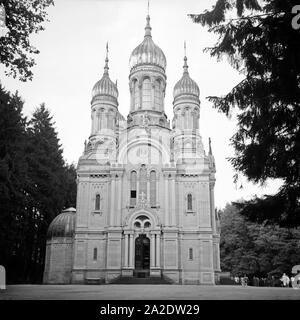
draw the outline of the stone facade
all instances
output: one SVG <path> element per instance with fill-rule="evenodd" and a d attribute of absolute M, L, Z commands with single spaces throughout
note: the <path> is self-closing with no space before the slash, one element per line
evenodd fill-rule
<path fill-rule="evenodd" d="M 54 238 L 48 243 L 45 273 L 45 282 L 59 282 L 65 277 L 65 282 L 84 283 L 95 280 L 108 283 L 120 276 L 141 276 L 164 277 L 176 283 L 189 284 L 215 284 L 220 270 L 219 245 L 219 223 L 214 204 L 215 164 L 211 148 L 207 155 L 204 149 L 199 128 L 200 105 L 198 85 L 189 77 L 187 60 L 185 56 L 183 76 L 174 87 L 173 118 L 172 129 L 164 111 L 164 101 L 166 85 L 166 59 L 163 52 L 152 40 L 149 15 L 147 18 L 144 41 L 133 51 L 130 60 L 129 88 L 130 92 L 130 110 L 126 121 L 118 109 L 118 90 L 116 84 L 109 79 L 107 56 L 103 76 L 94 86 L 91 107 L 91 134 L 78 163 L 77 173 L 78 177 L 76 225 L 70 248 L 72 255 L 66 254 L 67 248 L 64 242 L 60 243 L 61 252 L 54 255 L 53 250 L 59 250 Z M 70 256 L 73 260 L 70 268 Z M 52 261 L 49 255 L 55 256 Z"/>

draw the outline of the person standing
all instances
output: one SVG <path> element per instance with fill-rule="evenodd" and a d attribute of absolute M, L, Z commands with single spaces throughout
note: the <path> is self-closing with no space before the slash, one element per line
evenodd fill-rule
<path fill-rule="evenodd" d="M 289 285 L 290 280 L 288 276 L 284 273 L 283 274 L 280 280 L 281 282 L 282 280 L 283 287 L 288 287 Z"/>

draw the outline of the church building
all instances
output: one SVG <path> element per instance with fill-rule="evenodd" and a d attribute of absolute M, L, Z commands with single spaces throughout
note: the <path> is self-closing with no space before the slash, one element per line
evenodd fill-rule
<path fill-rule="evenodd" d="M 133 51 L 130 57 L 129 86 L 130 96 L 130 109 L 126 120 L 120 113 L 118 107 L 118 86 L 109 77 L 108 54 L 106 58 L 103 76 L 92 88 L 91 115 L 91 132 L 77 166 L 77 207 L 68 209 L 54 219 L 48 230 L 44 279 L 44 283 L 116 283 L 123 278 L 146 278 L 165 279 L 171 283 L 184 284 L 216 284 L 220 270 L 220 256 L 219 249 L 220 233 L 219 220 L 215 210 L 214 197 L 215 175 L 216 169 L 210 141 L 208 154 L 204 149 L 199 126 L 200 109 L 199 88 L 196 82 L 190 78 L 186 56 L 184 56 L 182 78 L 174 85 L 173 96 L 173 119 L 170 123 L 165 113 L 164 102 L 166 87 L 166 58 L 163 52 L 154 42 L 152 38 L 149 14 L 146 19 L 144 40 Z"/>

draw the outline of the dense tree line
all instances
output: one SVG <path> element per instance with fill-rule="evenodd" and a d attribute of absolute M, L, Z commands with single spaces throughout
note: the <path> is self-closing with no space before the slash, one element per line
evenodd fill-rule
<path fill-rule="evenodd" d="M 217 43 L 211 48 L 205 49 L 214 57 L 218 59 L 226 57 L 234 68 L 244 75 L 244 79 L 236 85 L 225 96 L 212 96 L 208 98 L 216 108 L 227 115 L 237 114 L 237 129 L 231 141 L 235 151 L 235 156 L 230 160 L 237 173 L 236 180 L 240 173 L 255 183 L 263 183 L 268 179 L 281 179 L 283 183 L 277 194 L 256 198 L 239 204 L 241 213 L 253 221 L 260 222 L 278 223 L 282 226 L 293 226 L 300 225 L 300 53 L 300 31 L 292 26 L 292 21 L 295 17 L 295 6 L 299 4 L 299 0 L 216 0 L 215 7 L 200 14 L 191 14 L 193 21 L 209 28 L 209 32 L 215 33 L 218 37 Z"/>
<path fill-rule="evenodd" d="M 42 105 L 36 109 L 30 120 L 22 115 L 23 102 L 18 93 L 12 94 L 6 91 L 0 85 L 0 264 L 6 266 L 8 282 L 41 282 L 44 262 L 47 228 L 55 216 L 60 213 L 63 208 L 76 205 L 76 172 L 74 166 L 66 164 L 63 158 L 63 151 L 59 142 L 52 117 L 46 107 Z"/>
<path fill-rule="evenodd" d="M 228 271 L 235 275 L 243 276 L 245 273 L 250 277 L 254 275 L 261 277 L 265 277 L 274 275 L 276 277 L 281 276 L 284 272 L 290 275 L 292 266 L 300 263 L 300 227 L 296 228 L 284 228 L 274 224 L 261 224 L 250 222 L 242 215 L 241 215 L 237 206 L 233 204 L 228 204 L 225 208 L 219 212 L 221 220 L 221 237 L 220 244 L 221 266 L 222 271 Z"/>

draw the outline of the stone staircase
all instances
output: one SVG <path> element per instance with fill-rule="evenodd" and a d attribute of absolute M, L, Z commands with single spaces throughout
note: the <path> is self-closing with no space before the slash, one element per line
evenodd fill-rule
<path fill-rule="evenodd" d="M 152 284 L 150 285 L 157 284 L 169 284 L 169 285 L 173 283 L 171 280 L 168 280 L 162 277 L 147 277 L 143 278 L 135 277 L 129 277 L 121 276 L 117 278 L 110 282 L 110 284 Z"/>

